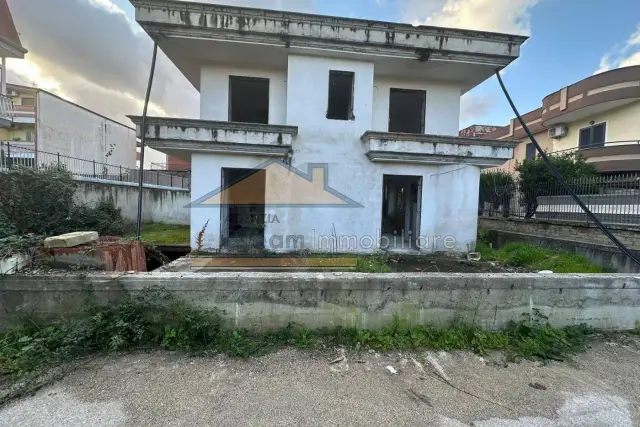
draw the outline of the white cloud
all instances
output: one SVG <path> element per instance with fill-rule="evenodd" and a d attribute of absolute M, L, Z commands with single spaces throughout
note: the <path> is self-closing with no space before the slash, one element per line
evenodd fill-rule
<path fill-rule="evenodd" d="M 127 13 L 110 0 L 9 0 L 10 7 L 24 46 L 29 50 L 25 60 L 11 60 L 8 65 L 10 82 L 43 88 L 121 122 L 130 123 L 125 116 L 129 114 L 140 114 L 146 88 L 152 52 L 152 41 L 136 23 L 127 17 Z M 158 58 L 149 114 L 182 117 L 197 117 L 199 110 L 198 93 L 161 51 Z M 313 12 L 313 0 L 219 0 L 223 3 L 266 8 Z"/>
<path fill-rule="evenodd" d="M 617 46 L 612 49 L 601 58 L 599 67 L 594 74 L 601 73 L 613 69 L 636 65 L 640 65 L 640 25 L 638 25 L 636 31 L 630 36 L 622 47 Z"/>
<path fill-rule="evenodd" d="M 530 11 L 540 0 L 410 0 L 404 16 L 405 21 L 413 23 L 438 26 L 529 35 L 530 31 Z"/>
<path fill-rule="evenodd" d="M 485 117 L 489 114 L 495 104 L 496 100 L 494 94 L 483 94 L 475 95 L 471 93 L 467 93 L 461 97 L 460 116 L 460 122 L 461 128 L 474 123 L 482 124 L 486 123 L 481 123 Z"/>

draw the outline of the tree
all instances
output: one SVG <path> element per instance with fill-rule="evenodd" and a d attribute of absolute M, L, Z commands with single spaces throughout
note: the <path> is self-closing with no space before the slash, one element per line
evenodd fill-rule
<path fill-rule="evenodd" d="M 560 183 L 553 174 L 550 168 L 541 157 L 536 156 L 535 158 L 526 159 L 521 162 L 517 162 L 515 169 L 519 174 L 518 183 L 526 208 L 525 218 L 532 218 L 535 214 L 538 205 L 537 200 L 539 196 L 551 196 L 560 194 L 564 194 L 565 191 Z M 556 155 L 548 155 L 549 160 L 558 170 L 565 181 L 573 181 L 580 178 L 587 178 L 594 177 L 598 174 L 593 164 L 586 163 L 585 159 L 580 152 L 573 152 Z M 581 192 L 579 186 L 572 185 L 574 191 Z"/>
<path fill-rule="evenodd" d="M 512 174 L 502 171 L 485 171 L 480 176 L 479 212 L 479 215 L 483 215 L 485 202 L 491 203 L 493 209 L 497 209 L 502 206 L 503 217 L 509 217 L 511 201 L 515 188 L 515 181 Z"/>

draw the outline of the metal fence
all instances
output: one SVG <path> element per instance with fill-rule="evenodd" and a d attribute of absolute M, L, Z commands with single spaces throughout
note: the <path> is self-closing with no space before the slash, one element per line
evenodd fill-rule
<path fill-rule="evenodd" d="M 558 181 L 527 185 L 522 183 L 508 186 L 486 186 L 480 189 L 479 212 L 480 216 L 502 217 L 507 218 L 512 217 L 559 220 L 589 223 L 589 219 L 572 197 Z M 573 191 L 577 193 L 588 208 L 604 223 L 614 225 L 640 225 L 640 174 L 633 173 L 613 176 L 601 176 L 571 180 L 567 182 Z"/>
<path fill-rule="evenodd" d="M 94 160 L 88 160 L 32 149 L 21 143 L 0 142 L 0 168 L 8 168 L 14 166 L 21 166 L 35 168 L 63 167 L 72 173 L 75 177 L 93 179 L 104 181 L 113 181 L 139 184 L 140 170 L 98 162 Z M 190 188 L 190 177 L 165 171 L 143 170 L 143 184 L 188 189 Z"/>

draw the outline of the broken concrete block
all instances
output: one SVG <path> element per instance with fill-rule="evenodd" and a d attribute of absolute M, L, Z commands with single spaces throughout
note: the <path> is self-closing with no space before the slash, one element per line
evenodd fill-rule
<path fill-rule="evenodd" d="M 98 233 L 94 231 L 89 232 L 75 232 L 47 238 L 44 241 L 45 248 L 69 248 L 89 243 L 98 240 Z"/>
<path fill-rule="evenodd" d="M 102 237 L 95 244 L 88 248 L 55 248 L 45 251 L 48 264 L 55 268 L 83 268 L 110 271 L 126 272 L 131 271 L 142 272 L 146 272 L 146 256 L 144 244 L 137 241 L 112 241 L 107 237 Z"/>

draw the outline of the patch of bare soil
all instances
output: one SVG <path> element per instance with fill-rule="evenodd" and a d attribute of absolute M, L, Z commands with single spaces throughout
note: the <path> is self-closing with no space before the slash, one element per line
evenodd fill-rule
<path fill-rule="evenodd" d="M 434 254 L 432 255 L 404 255 L 392 256 L 389 261 L 389 265 L 398 272 L 424 272 L 457 273 L 491 273 L 514 272 L 521 272 L 514 268 L 506 266 L 496 262 L 490 261 L 469 261 L 465 258 L 461 258 L 442 254 Z"/>

